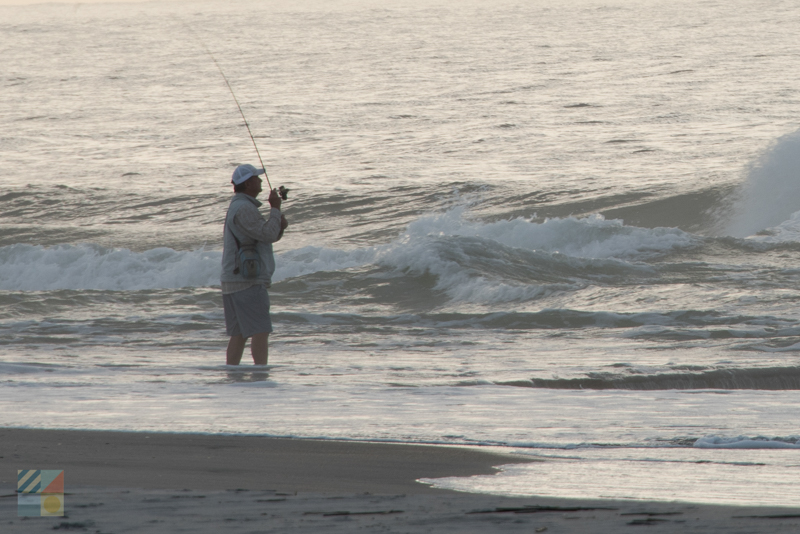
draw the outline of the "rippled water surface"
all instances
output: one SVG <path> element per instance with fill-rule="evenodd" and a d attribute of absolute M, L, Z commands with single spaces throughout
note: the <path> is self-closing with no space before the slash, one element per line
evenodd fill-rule
<path fill-rule="evenodd" d="M 621 497 L 796 505 L 797 403 L 800 392 L 800 132 L 800 43 L 796 38 L 800 9 L 794 2 L 659 2 L 629 1 L 416 3 L 322 2 L 188 2 L 0 7 L 0 414 L 4 426 L 228 433 L 501 446 L 548 460 L 506 470 L 502 476 L 429 482 L 468 491 L 574 496 Z M 258 161 L 233 99 L 209 52 L 223 69 L 248 119 L 273 184 L 292 189 L 283 210 L 292 225 L 276 248 L 270 368 L 227 368 L 219 278 L 222 226 L 234 166 Z M 629 472 L 625 483 L 609 475 L 587 486 L 585 472 Z M 671 473 L 657 489 L 646 481 L 659 469 Z"/>

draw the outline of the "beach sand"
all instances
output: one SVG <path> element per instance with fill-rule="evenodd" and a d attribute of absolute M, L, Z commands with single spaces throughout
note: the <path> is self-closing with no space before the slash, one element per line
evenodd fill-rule
<path fill-rule="evenodd" d="M 663 502 L 575 500 L 534 497 L 517 498 L 443 491 L 415 482 L 419 479 L 496 473 L 494 467 L 526 460 L 473 448 L 264 438 L 260 437 L 19 429 L 0 429 L 0 533 L 63 531 L 102 533 L 151 532 L 238 533 L 265 532 L 482 532 L 612 533 L 642 530 L 653 532 L 787 533 L 800 531 L 800 508 L 732 507 Z M 65 473 L 65 517 L 16 517 L 16 469 L 63 469 Z"/>

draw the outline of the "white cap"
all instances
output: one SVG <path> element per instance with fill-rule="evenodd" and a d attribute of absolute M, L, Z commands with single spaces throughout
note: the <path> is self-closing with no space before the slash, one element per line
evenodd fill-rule
<path fill-rule="evenodd" d="M 238 185 L 244 182 L 250 178 L 254 176 L 260 175 L 265 173 L 265 169 L 257 169 L 253 166 L 249 164 L 244 164 L 238 166 L 233 173 L 232 178 L 232 182 L 234 185 Z"/>

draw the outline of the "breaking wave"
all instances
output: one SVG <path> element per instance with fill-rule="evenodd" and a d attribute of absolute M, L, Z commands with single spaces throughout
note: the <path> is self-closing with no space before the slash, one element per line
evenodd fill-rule
<path fill-rule="evenodd" d="M 78 245 L 59 245 L 50 247 L 22 244 L 0 247 L 0 290 L 13 291 L 32 291 L 66 289 L 129 290 L 164 288 L 201 287 L 218 283 L 221 257 L 220 252 L 200 250 L 183 252 L 167 248 L 158 248 L 139 253 L 124 249 L 111 249 L 92 244 Z"/>
<path fill-rule="evenodd" d="M 698 245 L 699 238 L 676 229 L 659 228 L 649 229 L 625 226 L 619 220 L 606 220 L 600 217 L 552 219 L 539 223 L 521 218 L 486 223 L 469 220 L 465 208 L 458 207 L 444 213 L 423 217 L 412 223 L 401 236 L 387 244 L 349 250 L 310 246 L 280 254 L 273 282 L 323 272 L 341 272 L 360 267 L 375 266 L 387 277 L 432 275 L 437 278 L 434 288 L 456 301 L 486 303 L 530 300 L 556 291 L 579 289 L 591 283 L 651 277 L 656 272 L 646 261 Z M 29 291 L 68 289 L 127 290 L 218 286 L 221 252 L 213 250 L 180 251 L 162 247 L 141 252 L 105 247 L 94 244 L 44 246 L 23 244 L 0 247 L 0 291 Z"/>
<path fill-rule="evenodd" d="M 747 180 L 738 193 L 739 198 L 734 207 L 734 214 L 729 220 L 726 230 L 729 235 L 740 237 L 749 236 L 767 228 L 772 228 L 786 221 L 800 209 L 800 130 L 782 137 L 751 166 Z"/>

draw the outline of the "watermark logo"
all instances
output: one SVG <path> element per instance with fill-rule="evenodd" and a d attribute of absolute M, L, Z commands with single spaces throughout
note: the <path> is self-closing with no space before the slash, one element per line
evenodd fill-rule
<path fill-rule="evenodd" d="M 18 470 L 18 483 L 17 487 L 18 503 L 18 516 L 64 516 L 64 470 Z"/>

